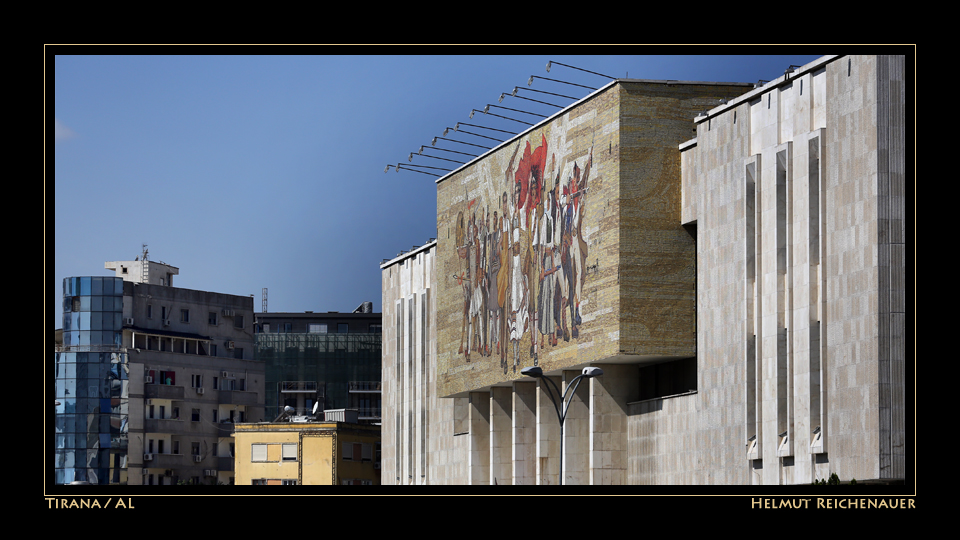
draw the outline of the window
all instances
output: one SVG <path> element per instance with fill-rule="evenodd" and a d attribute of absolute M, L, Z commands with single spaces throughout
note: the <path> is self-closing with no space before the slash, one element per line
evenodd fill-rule
<path fill-rule="evenodd" d="M 191 376 L 191 384 L 193 388 L 197 388 L 202 387 L 202 375 L 196 374 L 195 374 Z"/>
<path fill-rule="evenodd" d="M 196 408 L 192 409 L 191 421 L 195 422 L 199 422 L 200 420 L 200 410 L 201 409 Z"/>
<path fill-rule="evenodd" d="M 234 320 L 234 326 L 237 328 L 243 328 L 244 326 L 244 320 L 242 315 L 235 315 Z"/>
<path fill-rule="evenodd" d="M 297 444 L 293 443 L 283 443 L 282 446 L 282 461 L 297 461 Z"/>
<path fill-rule="evenodd" d="M 158 384 L 169 385 L 176 385 L 175 372 L 173 371 L 160 371 L 160 376 L 159 380 L 155 380 Z"/>
<path fill-rule="evenodd" d="M 218 455 L 218 443 L 213 443 L 212 446 L 212 451 L 211 455 L 215 457 L 219 456 Z"/>
<path fill-rule="evenodd" d="M 236 389 L 243 391 L 247 390 L 246 389 L 245 379 L 244 378 L 240 378 L 242 379 L 239 379 L 239 387 Z"/>
<path fill-rule="evenodd" d="M 154 417 L 154 405 L 150 404 L 148 408 L 148 418 L 153 419 Z"/>
<path fill-rule="evenodd" d="M 265 323 L 263 324 L 262 325 L 262 333 L 269 333 L 270 331 L 270 325 L 269 323 Z"/>
<path fill-rule="evenodd" d="M 187 309 L 181 309 L 180 312 L 180 322 L 185 323 L 189 323 L 189 310 Z"/>
<path fill-rule="evenodd" d="M 267 461 L 267 444 L 260 444 L 256 443 L 251 445 L 251 462 L 263 462 Z"/>
<path fill-rule="evenodd" d="M 212 412 L 212 420 L 215 424 L 218 420 L 218 411 L 217 409 L 213 409 Z"/>
<path fill-rule="evenodd" d="M 210 345 L 210 356 L 217 356 L 218 354 L 217 345 L 212 343 Z"/>
<path fill-rule="evenodd" d="M 234 347 L 234 356 L 232 356 L 236 359 L 243 359 L 243 348 L 238 347 Z"/>
<path fill-rule="evenodd" d="M 251 485 L 267 485 L 266 479 L 253 479 L 251 483 Z"/>
<path fill-rule="evenodd" d="M 161 309 L 161 318 L 165 320 L 167 319 L 167 310 L 166 306 L 162 306 Z"/>
<path fill-rule="evenodd" d="M 284 323 L 283 326 L 283 332 L 286 333 L 292 333 L 292 323 Z"/>
<path fill-rule="evenodd" d="M 338 323 L 338 333 L 348 333 L 349 331 L 349 325 L 346 323 Z"/>
<path fill-rule="evenodd" d="M 366 443 L 344 442 L 342 447 L 343 460 L 348 461 L 354 461 L 358 462 L 363 461 L 372 461 L 373 455 L 373 449 L 371 444 Z"/>
<path fill-rule="evenodd" d="M 149 305 L 148 303 L 147 308 L 146 315 L 148 319 L 152 319 L 152 305 Z"/>
<path fill-rule="evenodd" d="M 213 377 L 213 383 L 212 388 L 215 389 L 219 389 L 218 382 L 218 377 Z"/>
<path fill-rule="evenodd" d="M 213 325 L 217 325 L 218 323 L 218 316 L 217 312 L 213 311 L 209 312 L 208 313 L 208 324 Z"/>
<path fill-rule="evenodd" d="M 310 323 L 307 325 L 308 333 L 326 333 L 328 332 L 326 324 L 314 323 Z"/>
<path fill-rule="evenodd" d="M 298 481 L 294 479 L 283 479 L 285 480 L 281 480 L 281 485 L 297 485 Z"/>
<path fill-rule="evenodd" d="M 200 453 L 200 443 L 198 442 L 192 442 L 191 445 L 191 455 L 196 456 L 202 455 Z"/>
<path fill-rule="evenodd" d="M 380 324 L 370 324 L 369 327 L 369 333 L 382 333 L 382 325 Z"/>

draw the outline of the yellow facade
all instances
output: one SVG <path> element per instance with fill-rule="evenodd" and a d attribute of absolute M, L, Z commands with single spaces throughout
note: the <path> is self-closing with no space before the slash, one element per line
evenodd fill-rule
<path fill-rule="evenodd" d="M 235 470 L 236 485 L 322 485 L 357 484 L 380 485 L 379 454 L 380 426 L 334 422 L 303 423 L 285 422 L 278 423 L 236 424 L 234 436 L 236 441 Z"/>

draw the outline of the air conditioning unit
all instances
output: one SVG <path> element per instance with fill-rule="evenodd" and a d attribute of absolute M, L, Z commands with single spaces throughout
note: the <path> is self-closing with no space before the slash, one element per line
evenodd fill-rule
<path fill-rule="evenodd" d="M 223 378 L 227 378 L 228 376 L 228 372 L 224 371 L 221 372 L 221 377 Z"/>
<path fill-rule="evenodd" d="M 213 477 L 217 475 L 217 471 L 208 469 L 209 470 L 204 470 L 204 475 Z"/>
<path fill-rule="evenodd" d="M 131 326 L 135 325 L 134 324 L 134 320 L 132 317 L 128 317 L 123 319 L 124 325 Z"/>
<path fill-rule="evenodd" d="M 225 344 L 226 348 L 230 350 L 233 350 L 235 346 L 235 342 L 233 341 L 227 341 Z"/>
<path fill-rule="evenodd" d="M 222 313 L 224 316 L 233 317 L 234 315 L 234 310 L 230 309 L 224 309 L 223 308 Z"/>
<path fill-rule="evenodd" d="M 204 391 L 204 388 L 202 387 L 197 387 L 196 390 L 198 395 L 203 395 Z"/>
<path fill-rule="evenodd" d="M 164 327 L 165 326 L 169 326 L 170 324 L 170 320 L 168 319 L 163 319 L 162 323 Z"/>
<path fill-rule="evenodd" d="M 200 463 L 202 459 L 203 458 L 199 455 L 195 455 L 194 457 L 194 461 L 197 463 Z"/>
<path fill-rule="evenodd" d="M 153 400 L 151 399 L 146 399 L 146 402 L 145 402 L 147 406 L 153 405 Z"/>
<path fill-rule="evenodd" d="M 153 454 L 147 453 L 146 452 L 143 456 L 143 461 L 152 461 L 153 457 Z"/>
<path fill-rule="evenodd" d="M 148 375 L 144 377 L 144 382 L 147 384 L 152 384 L 153 382 L 153 377 Z"/>

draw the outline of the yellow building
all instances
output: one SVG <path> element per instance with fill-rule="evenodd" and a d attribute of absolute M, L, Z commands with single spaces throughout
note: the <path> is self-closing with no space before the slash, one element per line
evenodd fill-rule
<path fill-rule="evenodd" d="M 237 485 L 380 485 L 380 426 L 330 421 L 320 422 L 272 422 L 241 424 L 235 426 L 236 451 L 235 456 L 235 476 Z"/>

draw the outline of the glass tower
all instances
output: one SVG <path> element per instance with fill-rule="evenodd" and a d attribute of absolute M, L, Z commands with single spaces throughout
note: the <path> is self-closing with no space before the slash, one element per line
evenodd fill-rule
<path fill-rule="evenodd" d="M 64 485 L 74 481 L 85 481 L 95 484 L 127 484 L 128 368 L 126 349 L 122 345 L 123 279 L 116 277 L 70 277 L 63 280 L 63 342 L 55 350 L 56 411 L 55 432 L 55 483 Z"/>

